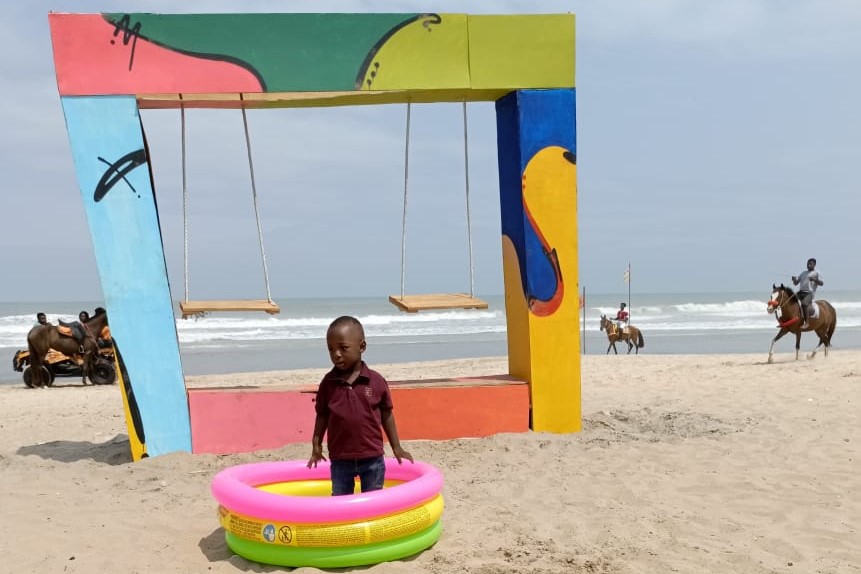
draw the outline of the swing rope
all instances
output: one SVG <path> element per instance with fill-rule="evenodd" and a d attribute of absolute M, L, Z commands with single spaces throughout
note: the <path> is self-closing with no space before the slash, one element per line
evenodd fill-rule
<path fill-rule="evenodd" d="M 179 93 L 181 118 L 181 147 L 182 169 L 183 218 L 184 251 L 184 299 L 186 303 L 189 299 L 189 255 L 188 245 L 189 241 L 188 210 L 187 168 L 186 143 L 186 121 L 184 104 L 182 100 L 182 94 Z"/>
<path fill-rule="evenodd" d="M 262 229 L 259 213 L 258 201 L 250 141 L 246 110 L 245 106 L 241 104 L 241 108 L 250 174 L 253 204 L 257 229 L 259 246 L 261 255 L 267 301 L 272 302 L 267 261 L 264 248 Z M 244 102 L 243 96 L 240 92 L 240 102 Z"/>
<path fill-rule="evenodd" d="M 407 206 L 408 193 L 409 159 L 410 125 L 411 103 L 408 99 L 406 111 L 406 126 L 405 149 L 404 176 L 403 209 L 402 222 L 401 277 L 401 298 L 405 297 L 405 264 L 406 242 Z"/>
<path fill-rule="evenodd" d="M 471 226 L 470 203 L 469 157 L 468 148 L 468 133 L 467 110 L 466 102 L 464 99 L 463 106 L 464 151 L 465 175 L 465 186 L 466 206 L 469 266 L 470 290 L 470 296 L 474 298 L 474 275 L 473 252 Z"/>

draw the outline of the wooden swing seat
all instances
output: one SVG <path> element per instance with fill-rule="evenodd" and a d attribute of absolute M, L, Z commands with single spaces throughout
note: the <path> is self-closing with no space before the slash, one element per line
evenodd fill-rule
<path fill-rule="evenodd" d="M 393 295 L 389 296 L 389 301 L 403 311 L 413 313 L 424 310 L 465 309 L 488 309 L 487 302 L 464 293 L 452 293 L 450 294 L 430 294 L 397 296 Z"/>
<path fill-rule="evenodd" d="M 266 300 L 203 300 L 199 301 L 181 301 L 179 305 L 183 318 L 210 312 L 235 311 L 262 311 L 272 315 L 280 313 L 280 307 L 276 303 Z"/>

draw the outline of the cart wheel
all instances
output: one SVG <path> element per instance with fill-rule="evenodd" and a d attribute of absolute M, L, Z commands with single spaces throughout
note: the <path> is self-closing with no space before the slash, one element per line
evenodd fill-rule
<path fill-rule="evenodd" d="M 116 372 L 113 364 L 107 361 L 98 360 L 93 366 L 91 380 L 95 385 L 112 384 L 116 381 Z"/>
<path fill-rule="evenodd" d="M 28 366 L 23 373 L 23 378 L 25 385 L 29 388 L 34 388 L 33 378 L 32 367 Z M 42 377 L 44 382 L 46 386 L 50 386 L 53 382 L 54 378 L 53 375 L 49 369 L 43 365 L 41 368 L 42 370 Z"/>

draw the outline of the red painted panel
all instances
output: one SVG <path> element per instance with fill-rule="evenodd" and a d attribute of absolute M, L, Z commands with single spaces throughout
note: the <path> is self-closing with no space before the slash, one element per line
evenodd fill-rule
<path fill-rule="evenodd" d="M 181 54 L 156 45 L 138 37 L 131 38 L 124 44 L 124 33 L 114 34 L 115 28 L 97 14 L 49 14 L 57 80 L 60 94 L 64 96 L 81 95 L 130 95 L 148 93 L 217 93 L 262 92 L 260 84 L 253 74 L 241 67 L 228 62 L 209 60 Z"/>

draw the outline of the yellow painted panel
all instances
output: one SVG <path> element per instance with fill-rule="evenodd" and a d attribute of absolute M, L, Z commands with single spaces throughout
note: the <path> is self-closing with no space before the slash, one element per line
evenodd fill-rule
<path fill-rule="evenodd" d="M 513 376 L 527 381 L 531 380 L 529 320 L 526 298 L 522 289 L 520 265 L 515 248 L 510 238 L 502 235 L 502 249 L 507 335 L 509 374 Z"/>
<path fill-rule="evenodd" d="M 467 16 L 463 14 L 440 14 L 438 23 L 435 16 L 430 14 L 405 26 L 388 38 L 375 54 L 362 83 L 362 90 L 447 89 L 469 87 L 469 69 L 467 31 Z"/>
<path fill-rule="evenodd" d="M 529 315 L 532 411 L 533 415 L 533 430 L 564 433 L 580 431 L 581 427 L 580 342 L 576 210 L 576 166 L 564 157 L 565 149 L 557 146 L 548 146 L 537 153 L 529 162 L 524 172 L 523 191 L 524 200 L 550 248 L 556 250 L 564 291 L 560 307 L 547 316 Z"/>
<path fill-rule="evenodd" d="M 516 16 L 482 15 L 468 16 L 471 85 L 473 89 L 500 88 L 566 88 L 575 86 L 575 18 L 573 14 L 557 14 L 553 15 L 520 15 Z"/>

